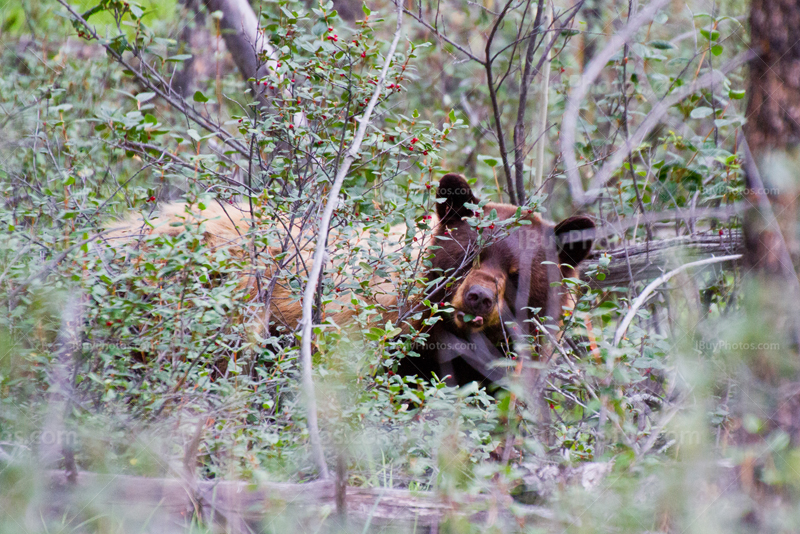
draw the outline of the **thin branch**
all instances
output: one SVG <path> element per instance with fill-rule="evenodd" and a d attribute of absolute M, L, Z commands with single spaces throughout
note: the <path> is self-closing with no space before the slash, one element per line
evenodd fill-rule
<path fill-rule="evenodd" d="M 393 59 L 401 34 L 402 27 L 403 3 L 397 0 L 397 24 L 395 34 L 374 91 L 361 119 L 355 136 L 338 170 L 320 221 L 316 241 L 312 267 L 304 291 L 302 302 L 302 320 L 301 349 L 302 381 L 307 403 L 309 433 L 314 456 L 322 478 L 328 478 L 328 471 L 321 444 L 318 425 L 312 371 L 312 356 L 311 349 L 313 305 L 317 286 L 320 278 L 323 262 L 327 254 L 326 246 L 333 211 L 339 202 L 339 193 L 352 163 L 359 157 L 359 150 L 369 125 L 372 112 L 379 99 L 388 71 Z"/>
<path fill-rule="evenodd" d="M 550 4 L 544 5 L 544 0 L 538 0 L 537 11 L 533 26 L 534 31 L 529 38 L 525 59 L 525 63 L 520 90 L 516 124 L 513 132 L 515 156 L 515 171 L 516 185 L 519 196 L 520 204 L 524 203 L 524 184 L 523 180 L 524 164 L 524 143 L 525 137 L 524 130 L 525 110 L 527 102 L 528 89 L 533 77 L 531 72 L 534 53 L 536 46 L 536 36 L 542 19 L 543 9 L 550 9 Z M 545 15 L 545 25 L 549 27 L 550 19 Z M 545 102 L 545 111 L 547 106 Z"/>
<path fill-rule="evenodd" d="M 404 8 L 403 11 L 436 35 L 436 37 L 446 42 L 464 54 L 470 59 L 482 65 L 485 65 L 484 61 L 476 56 L 464 47 L 441 33 L 434 27 L 425 21 L 417 14 Z"/>
<path fill-rule="evenodd" d="M 496 91 L 494 85 L 492 69 L 491 46 L 495 35 L 504 18 L 510 7 L 513 0 L 509 0 L 504 7 L 500 15 L 494 25 L 487 40 L 485 47 L 485 62 L 483 63 L 487 76 L 487 84 L 492 105 L 500 154 L 503 165 L 510 202 L 513 204 L 518 204 L 518 200 L 505 146 L 501 117 Z"/>

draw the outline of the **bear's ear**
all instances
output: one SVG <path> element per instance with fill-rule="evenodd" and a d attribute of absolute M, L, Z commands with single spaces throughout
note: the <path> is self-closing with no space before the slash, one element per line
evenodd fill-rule
<path fill-rule="evenodd" d="M 595 224 L 590 218 L 583 216 L 573 216 L 562 221 L 553 228 L 556 235 L 559 263 L 576 267 L 580 262 L 584 260 L 591 250 L 595 235 Z"/>
<path fill-rule="evenodd" d="M 465 203 L 472 203 L 477 205 L 478 201 L 474 195 L 469 184 L 463 176 L 456 174 L 447 174 L 440 180 L 436 195 L 437 199 L 445 199 L 444 202 L 437 203 L 437 214 L 441 222 L 446 222 L 472 216 L 473 212 L 464 206 Z"/>

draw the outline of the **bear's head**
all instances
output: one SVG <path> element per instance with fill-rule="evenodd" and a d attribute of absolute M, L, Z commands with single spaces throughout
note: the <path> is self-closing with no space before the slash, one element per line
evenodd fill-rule
<path fill-rule="evenodd" d="M 478 201 L 465 178 L 456 174 L 448 174 L 441 179 L 437 191 L 437 212 L 439 221 L 435 233 L 430 279 L 452 277 L 453 281 L 440 297 L 451 302 L 455 310 L 447 320 L 447 328 L 465 337 L 482 331 L 491 340 L 496 341 L 509 321 L 520 323 L 526 318 L 525 308 L 540 309 L 540 314 L 555 318 L 560 317 L 563 305 L 569 304 L 569 296 L 559 285 L 563 277 L 576 276 L 575 269 L 591 250 L 595 224 L 586 216 L 571 217 L 557 224 L 545 221 L 538 215 L 513 205 L 490 203 L 478 209 Z M 496 212 L 495 224 L 486 225 L 478 232 L 466 219 L 480 214 L 472 210 L 482 210 L 483 220 L 489 220 L 492 210 Z M 518 216 L 516 224 L 502 223 Z"/>

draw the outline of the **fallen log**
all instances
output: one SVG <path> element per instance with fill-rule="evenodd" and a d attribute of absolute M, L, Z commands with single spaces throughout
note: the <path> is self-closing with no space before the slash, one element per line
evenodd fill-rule
<path fill-rule="evenodd" d="M 73 517 L 76 522 L 100 515 L 127 527 L 127 531 L 185 532 L 185 526 L 198 520 L 209 526 L 220 527 L 226 532 L 261 532 L 266 520 L 280 532 L 282 522 L 292 530 L 315 531 L 326 521 L 333 520 L 343 522 L 359 531 L 368 524 L 376 527 L 434 529 L 448 521 L 468 521 L 485 525 L 506 526 L 558 520 L 549 508 L 523 504 L 504 493 L 472 495 L 461 493 L 446 495 L 433 492 L 392 488 L 346 487 L 344 516 L 337 516 L 336 483 L 333 479 L 294 484 L 266 482 L 255 484 L 240 481 L 196 480 L 92 473 L 81 471 L 73 480 L 63 471 L 47 471 L 46 478 L 47 493 L 42 503 L 43 515 L 53 517 Z M 590 462 L 573 467 L 559 466 L 529 467 L 524 490 L 544 498 L 560 486 L 579 485 L 588 491 L 598 485 L 610 468 L 610 464 Z M 82 514 L 65 513 L 77 508 Z"/>
<path fill-rule="evenodd" d="M 719 256 L 742 253 L 744 244 L 740 231 L 712 234 L 699 234 L 649 242 L 608 250 L 595 250 L 581 266 L 582 278 L 594 288 L 605 289 L 616 287 L 626 287 L 635 282 L 646 282 L 654 279 L 682 263 Z M 611 258 L 610 264 L 599 271 L 606 275 L 602 281 L 595 276 L 586 274 L 597 270 L 600 264 L 600 259 L 604 254 Z"/>

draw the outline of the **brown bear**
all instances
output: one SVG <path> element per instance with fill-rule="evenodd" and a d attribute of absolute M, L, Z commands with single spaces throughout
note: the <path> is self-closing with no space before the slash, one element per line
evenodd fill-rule
<path fill-rule="evenodd" d="M 513 205 L 488 203 L 479 208 L 478 201 L 466 180 L 458 174 L 448 174 L 441 179 L 437 191 L 437 220 L 427 282 L 433 286 L 432 302 L 450 303 L 451 311 L 427 329 L 428 339 L 416 347 L 420 357 L 408 356 L 399 361 L 396 372 L 403 375 L 417 374 L 427 377 L 432 373 L 460 385 L 476 380 L 480 382 L 496 382 L 506 371 L 495 365 L 497 360 L 529 324 L 525 321 L 534 313 L 541 317 L 560 318 L 564 308 L 573 305 L 572 296 L 561 285 L 562 277 L 575 277 L 577 266 L 591 251 L 595 224 L 586 216 L 571 217 L 557 224 L 546 221 L 539 215 Z M 480 231 L 468 222 L 470 217 L 486 221 Z"/>
<path fill-rule="evenodd" d="M 587 217 L 572 217 L 554 225 L 542 219 L 539 215 L 512 205 L 489 203 L 477 210 L 478 201 L 466 180 L 461 175 L 449 174 L 442 178 L 437 189 L 437 221 L 433 234 L 433 245 L 424 253 L 428 291 L 425 297 L 433 302 L 451 303 L 452 310 L 431 326 L 421 328 L 428 340 L 417 346 L 418 357 L 408 356 L 399 360 L 397 373 L 430 378 L 432 372 L 441 378 L 449 374 L 451 383 L 464 384 L 473 380 L 495 382 L 504 372 L 491 364 L 504 354 L 503 346 L 521 333 L 528 308 L 538 310 L 539 315 L 557 318 L 570 302 L 570 295 L 557 284 L 565 277 L 576 276 L 575 268 L 590 252 L 594 225 Z M 249 210 L 239 206 L 219 204 L 188 212 L 185 204 L 169 204 L 162 207 L 158 216 L 145 225 L 139 218 L 118 222 L 110 241 L 128 243 L 142 234 L 178 235 L 189 225 L 202 224 L 205 244 L 212 251 L 224 248 L 247 263 L 252 260 L 251 237 L 259 228 L 251 228 Z M 310 260 L 313 248 L 308 229 L 283 224 L 297 248 L 287 257 L 295 259 L 281 266 L 278 259 L 287 256 L 279 247 L 268 247 L 258 255 L 263 289 L 277 272 L 268 307 L 252 322 L 256 329 L 278 333 L 296 329 L 302 312 L 296 289 L 304 280 L 296 267 Z M 373 276 L 369 284 L 371 296 L 360 296 L 362 304 L 374 304 L 383 311 L 382 320 L 398 323 L 396 281 Z M 341 327 L 352 321 L 351 297 L 342 295 L 341 302 L 335 300 L 326 307 L 326 317 Z M 466 219 L 481 214 L 487 220 L 496 211 L 496 223 L 487 225 L 478 233 Z M 238 283 L 256 298 L 257 286 L 251 270 L 242 273 Z M 402 242 L 406 227 L 392 227 L 386 239 L 388 243 Z M 346 242 L 333 233 L 328 243 L 339 242 L 346 250 L 357 249 L 359 237 Z M 420 328 L 424 321 L 409 321 L 405 327 Z M 345 272 L 332 277 L 352 277 L 355 273 Z M 422 310 L 418 301 L 411 309 Z"/>

